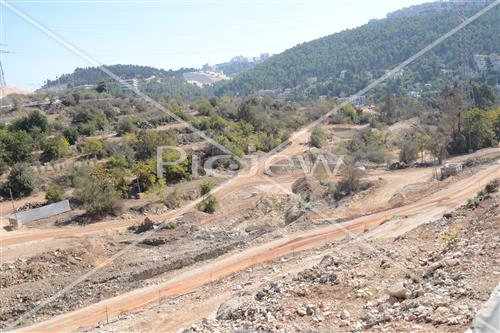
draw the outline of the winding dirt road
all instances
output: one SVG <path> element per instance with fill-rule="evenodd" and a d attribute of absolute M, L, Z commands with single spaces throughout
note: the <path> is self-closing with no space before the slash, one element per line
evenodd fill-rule
<path fill-rule="evenodd" d="M 139 218 L 127 219 L 118 219 L 82 226 L 74 226 L 62 228 L 40 229 L 27 229 L 10 232 L 0 231 L 0 248 L 32 242 L 47 240 L 62 237 L 76 237 L 92 233 L 110 230 L 122 229 L 141 222 L 143 217 Z M 267 164 L 267 160 L 264 156 L 257 161 L 248 174 L 253 176 L 235 177 L 228 180 L 226 184 L 221 185 L 216 190 L 215 195 L 220 202 L 226 196 L 237 191 L 260 185 L 270 184 L 270 177 L 265 175 Z M 286 156 L 290 157 L 304 152 L 307 148 L 307 143 L 309 139 L 309 133 L 306 132 L 294 139 L 291 144 L 277 154 L 280 156 Z M 500 148 L 496 147 L 481 150 L 469 155 L 458 156 L 448 160 L 448 162 L 461 162 L 469 158 L 479 158 L 494 157 L 500 155 Z M 188 205 L 166 213 L 149 217 L 155 221 L 159 221 L 181 215 L 193 209 L 195 204 L 188 204 Z M 0 204 L 4 214 L 9 212 L 10 203 L 4 202 Z M 287 178 L 275 179 L 281 183 L 289 183 L 295 180 L 292 176 Z M 432 174 L 432 169 L 418 169 L 424 174 L 428 175 Z M 357 212 L 353 211 L 348 216 L 358 215 L 362 213 L 362 209 Z M 279 159 L 273 159 L 274 163 Z M 370 209 L 371 212 L 376 209 Z"/>
<path fill-rule="evenodd" d="M 500 160 L 485 168 L 468 178 L 458 181 L 427 197 L 407 205 L 351 220 L 345 223 L 319 227 L 310 231 L 291 234 L 281 239 L 247 249 L 239 253 L 229 255 L 206 264 L 197 269 L 185 272 L 163 283 L 136 290 L 86 307 L 19 330 L 19 332 L 49 332 L 74 331 L 81 327 L 89 326 L 106 319 L 106 310 L 109 317 L 115 317 L 121 313 L 137 310 L 147 305 L 158 302 L 159 298 L 168 298 L 186 293 L 212 281 L 223 278 L 254 265 L 280 257 L 294 252 L 312 248 L 345 237 L 348 233 L 359 234 L 370 230 L 371 235 L 375 237 L 385 237 L 400 233 L 402 229 L 409 230 L 430 220 L 438 218 L 445 212 L 464 202 L 468 198 L 472 197 L 490 181 L 500 177 Z M 404 216 L 403 222 L 388 220 L 396 216 Z M 385 232 L 380 234 L 376 234 L 376 228 L 381 225 Z"/>
<path fill-rule="evenodd" d="M 80 227 L 74 227 L 43 229 L 29 229 L 7 232 L 0 230 L 0 248 L 32 242 L 51 239 L 59 237 L 73 237 L 101 231 L 125 228 L 140 222 L 145 218 L 124 219 L 119 219 L 87 225 Z M 268 160 L 264 155 L 254 163 L 249 170 L 230 179 L 227 182 L 220 185 L 214 190 L 214 194 L 220 202 L 227 195 L 252 186 L 264 184 L 269 184 L 269 177 L 265 175 L 265 171 L 268 166 Z M 310 133 L 306 132 L 301 135 L 297 136 L 293 141 L 275 156 L 292 156 L 301 153 L 307 149 L 307 145 Z M 159 221 L 178 216 L 194 209 L 195 201 L 178 209 L 159 215 L 149 215 L 152 220 Z M 5 210 L 9 210 L 6 205 Z"/>

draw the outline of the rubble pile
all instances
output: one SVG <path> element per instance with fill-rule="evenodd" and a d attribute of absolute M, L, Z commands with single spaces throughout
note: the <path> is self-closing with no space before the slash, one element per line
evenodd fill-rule
<path fill-rule="evenodd" d="M 223 303 L 218 309 L 215 321 L 203 320 L 199 325 L 195 324 L 184 332 L 225 332 L 229 330 L 272 331 L 285 329 L 287 322 L 293 323 L 298 318 L 309 318 L 314 322 L 322 322 L 328 317 L 334 317 L 338 315 L 347 318 L 350 314 L 346 311 L 337 314 L 328 306 L 322 303 L 318 304 L 307 303 L 307 297 L 312 293 L 311 286 L 332 286 L 339 283 L 334 269 L 338 263 L 338 259 L 331 256 L 325 256 L 319 264 L 300 272 L 289 281 L 269 282 L 253 294 L 243 293 Z M 282 301 L 289 298 L 296 298 L 301 299 L 296 306 L 282 305 Z"/>
<path fill-rule="evenodd" d="M 453 332 L 466 330 L 480 307 L 488 299 L 498 280 L 492 267 L 498 267 L 498 255 L 500 244 L 500 235 L 497 218 L 500 214 L 498 192 L 483 201 L 474 209 L 464 206 L 435 222 L 424 225 L 391 241 L 373 241 L 370 245 L 377 249 L 373 251 L 358 244 L 345 244 L 342 248 L 332 247 L 336 252 L 326 256 L 316 265 L 279 280 L 266 283 L 253 293 L 241 292 L 220 306 L 215 319 L 211 320 L 206 319 L 184 330 L 187 332 L 261 331 L 298 332 L 308 327 L 318 331 L 345 331 L 349 332 L 372 331 L 390 332 L 411 331 Z"/>
<path fill-rule="evenodd" d="M 79 270 L 92 267 L 87 262 L 81 258 L 86 255 L 84 251 L 76 251 L 61 249 L 33 257 L 28 259 L 20 258 L 13 262 L 6 262 L 0 266 L 0 287 L 5 288 L 12 286 L 44 279 L 61 274 L 69 273 L 77 269 Z"/>
<path fill-rule="evenodd" d="M 121 233 L 121 240 L 88 238 L 68 248 L 44 252 L 39 255 L 3 263 L 0 270 L 0 287 L 2 287 L 2 302 L 5 310 L 0 315 L 0 328 L 6 326 L 47 298 L 55 294 L 66 286 L 104 262 L 126 246 L 136 241 L 135 251 L 127 251 L 121 259 L 103 267 L 100 271 L 74 286 L 70 292 L 52 302 L 50 307 L 45 307 L 31 320 L 39 320 L 100 301 L 134 289 L 144 287 L 163 274 L 221 256 L 238 248 L 242 248 L 260 235 L 237 231 L 231 232 L 218 225 L 197 226 L 187 222 L 178 223 L 166 222 L 156 222 L 146 217 L 144 220 Z"/>
<path fill-rule="evenodd" d="M 244 214 L 235 218 L 233 224 L 243 228 L 254 228 L 258 226 L 270 226 L 275 227 L 280 226 L 284 226 L 298 219 L 303 215 L 303 211 L 297 207 L 297 201 L 290 195 L 263 195 L 252 209 L 247 210 Z"/>

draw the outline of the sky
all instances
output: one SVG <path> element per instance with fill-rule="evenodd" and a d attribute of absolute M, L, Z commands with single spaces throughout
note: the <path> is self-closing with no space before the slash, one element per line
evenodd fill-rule
<path fill-rule="evenodd" d="M 227 61 L 236 55 L 256 56 L 262 53 L 279 53 L 298 44 L 366 23 L 371 19 L 384 18 L 387 13 L 405 7 L 425 2 L 421 0 L 218 0 L 105 0 L 101 1 L 95 0 L 0 0 L 0 48 L 11 53 L 0 54 L 7 85 L 27 90 L 36 90 L 48 79 L 53 79 L 62 74 L 71 72 L 77 67 L 86 67 L 101 64 L 136 64 L 168 69 L 187 67 L 199 68 L 206 63 L 214 64 Z"/>

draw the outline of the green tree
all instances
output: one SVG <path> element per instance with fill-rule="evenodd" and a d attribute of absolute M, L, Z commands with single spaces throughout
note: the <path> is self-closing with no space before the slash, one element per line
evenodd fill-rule
<path fill-rule="evenodd" d="M 114 180 L 110 173 L 100 167 L 96 167 L 87 174 L 76 180 L 76 198 L 83 203 L 89 215 L 101 215 L 109 211 L 120 198 L 120 194 L 116 189 Z"/>
<path fill-rule="evenodd" d="M 20 110 L 22 106 L 21 104 L 21 100 L 18 98 L 13 98 L 13 102 L 12 111 L 18 111 Z"/>
<path fill-rule="evenodd" d="M 145 131 L 138 134 L 137 140 L 134 145 L 135 146 L 136 156 L 137 160 L 146 160 L 155 157 L 157 152 L 157 148 L 161 146 L 174 145 L 176 144 L 175 138 L 172 137 L 171 134 L 165 132 L 161 132 L 154 130 L 149 131 Z"/>
<path fill-rule="evenodd" d="M 140 187 L 140 192 L 144 192 L 151 188 L 157 182 L 156 169 L 156 164 L 155 160 L 149 160 L 145 161 L 139 161 L 135 162 L 132 168 L 132 173 L 135 175 Z"/>
<path fill-rule="evenodd" d="M 68 127 L 63 130 L 63 135 L 66 139 L 70 145 L 74 145 L 77 142 L 79 135 L 78 131 L 76 129 Z"/>
<path fill-rule="evenodd" d="M 4 148 L 3 144 L 0 140 L 0 175 L 4 175 L 3 174 L 8 168 L 7 157 L 6 152 Z"/>
<path fill-rule="evenodd" d="M 101 158 L 106 155 L 106 151 L 103 144 L 101 140 L 95 139 L 87 139 L 83 148 L 83 152 L 91 157 Z"/>
<path fill-rule="evenodd" d="M 95 108 L 84 107 L 86 108 L 81 108 L 77 109 L 72 118 L 72 123 L 78 125 L 79 127 L 87 124 L 89 127 L 92 123 L 93 129 L 104 129 L 104 128 L 108 121 L 106 115 L 103 110 Z M 79 133 L 84 134 L 80 130 L 79 128 Z"/>
<path fill-rule="evenodd" d="M 464 121 L 465 105 L 466 107 L 465 98 L 465 93 L 462 87 L 445 87 L 441 93 L 439 103 L 439 108 L 442 114 L 440 124 L 439 123 L 440 129 L 443 133 L 451 138 L 448 148 L 449 153 L 461 153 L 467 151 L 467 139 L 465 136 L 463 131 L 465 127 Z"/>
<path fill-rule="evenodd" d="M 205 180 L 200 186 L 200 192 L 202 196 L 208 193 L 213 189 L 214 185 L 214 183 L 210 180 Z"/>
<path fill-rule="evenodd" d="M 116 130 L 119 136 L 123 135 L 127 133 L 135 133 L 137 130 L 137 121 L 130 117 L 121 118 L 116 127 Z"/>
<path fill-rule="evenodd" d="M 408 164 L 413 162 L 417 159 L 419 151 L 419 147 L 415 139 L 415 136 L 411 134 L 406 134 L 398 140 L 397 145 L 400 150 L 399 156 L 399 160 L 403 162 Z"/>
<path fill-rule="evenodd" d="M 107 86 L 105 81 L 99 81 L 96 88 L 96 92 L 100 93 L 107 92 Z"/>
<path fill-rule="evenodd" d="M 50 204 L 61 201 L 65 199 L 65 193 L 63 188 L 57 185 L 53 185 L 49 187 L 48 186 L 45 197 L 46 201 Z"/>
<path fill-rule="evenodd" d="M 448 136 L 441 132 L 438 132 L 431 136 L 428 142 L 427 148 L 433 156 L 437 159 L 439 164 L 441 165 L 447 156 L 447 147 L 450 140 Z"/>
<path fill-rule="evenodd" d="M 421 157 L 421 161 L 423 164 L 424 160 L 424 153 L 427 148 L 429 144 L 430 137 L 425 133 L 420 131 L 416 131 L 413 135 L 414 140 L 417 147 L 418 153 L 420 153 Z"/>
<path fill-rule="evenodd" d="M 8 128 L 12 131 L 24 131 L 32 135 L 36 134 L 49 132 L 50 128 L 49 123 L 47 117 L 37 110 L 30 112 L 27 116 L 15 120 Z"/>
<path fill-rule="evenodd" d="M 2 143 L 5 150 L 3 155 L 6 160 L 9 164 L 12 164 L 29 160 L 34 149 L 34 145 L 32 137 L 30 136 L 24 131 L 9 132 L 9 131 L 0 130 L 0 140 Z"/>
<path fill-rule="evenodd" d="M 323 129 L 319 126 L 317 126 L 313 128 L 310 139 L 310 144 L 315 147 L 320 148 L 324 145 L 325 138 L 325 134 Z"/>
<path fill-rule="evenodd" d="M 358 132 L 356 136 L 349 142 L 347 148 L 352 154 L 355 160 L 368 160 L 377 163 L 383 163 L 386 159 L 388 155 L 388 151 L 386 147 L 386 141 L 385 136 L 382 132 L 374 130 L 370 128 L 365 128 Z"/>
<path fill-rule="evenodd" d="M 472 90 L 475 104 L 476 108 L 485 109 L 492 107 L 495 103 L 496 98 L 494 90 L 490 86 L 486 84 L 481 85 L 477 84 L 472 84 Z"/>
<path fill-rule="evenodd" d="M 79 124 L 77 130 L 80 135 L 87 136 L 92 136 L 95 132 L 97 129 L 96 124 L 93 122 L 89 122 L 87 123 Z"/>
<path fill-rule="evenodd" d="M 214 195 L 210 195 L 201 202 L 197 204 L 197 209 L 200 211 L 211 214 L 215 212 L 218 204 L 216 199 Z"/>
<path fill-rule="evenodd" d="M 129 168 L 130 164 L 129 162 L 124 156 L 120 155 L 114 155 L 110 157 L 108 162 L 106 163 L 106 167 L 108 170 L 115 169 L 124 171 Z"/>
<path fill-rule="evenodd" d="M 361 171 L 357 168 L 356 168 L 353 160 L 346 160 L 344 166 L 342 169 L 342 173 L 343 177 L 335 186 L 334 194 L 333 195 L 336 200 L 339 200 L 347 196 L 359 191 L 361 187 Z"/>
<path fill-rule="evenodd" d="M 7 182 L 5 186 L 6 188 L 10 188 L 12 190 L 13 196 L 18 198 L 28 196 L 32 194 L 36 188 L 38 184 L 38 180 L 29 164 L 25 163 L 16 163 L 12 168 L 9 174 Z"/>
<path fill-rule="evenodd" d="M 389 124 L 392 124 L 396 119 L 396 107 L 395 98 L 393 94 L 389 91 L 387 90 L 385 93 L 384 97 L 384 101 L 380 111 L 381 115 L 383 121 Z"/>
<path fill-rule="evenodd" d="M 495 128 L 495 123 L 500 117 L 500 108 L 493 110 L 484 110 L 475 108 L 468 111 L 468 125 L 470 126 L 470 130 L 472 149 L 476 150 L 488 147 L 493 147 L 497 145 L 499 139 L 496 132 L 499 130 Z"/>
<path fill-rule="evenodd" d="M 69 145 L 68 141 L 64 138 L 52 137 L 46 137 L 42 142 L 41 147 L 43 151 L 42 156 L 43 159 L 48 161 L 58 159 L 65 155 L 68 151 Z"/>
<path fill-rule="evenodd" d="M 174 150 L 168 150 L 163 152 L 163 162 L 171 162 L 174 164 L 164 166 L 166 180 L 170 182 L 174 182 L 186 179 L 190 179 L 191 175 L 191 167 L 192 157 L 190 154 L 187 158 L 180 162 L 178 162 L 181 156 L 179 152 Z"/>
<path fill-rule="evenodd" d="M 208 101 L 207 100 L 203 100 L 198 103 L 196 107 L 199 114 L 203 116 L 208 116 L 212 114 L 214 105 Z"/>

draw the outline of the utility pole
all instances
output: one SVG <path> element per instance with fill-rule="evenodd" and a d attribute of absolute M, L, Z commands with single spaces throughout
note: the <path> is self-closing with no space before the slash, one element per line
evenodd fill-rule
<path fill-rule="evenodd" d="M 4 74 L 2 63 L 2 54 L 6 54 L 15 53 L 13 52 L 7 51 L 2 49 L 1 47 L 5 46 L 7 44 L 0 43 L 0 87 L 6 87 L 5 75 Z"/>

